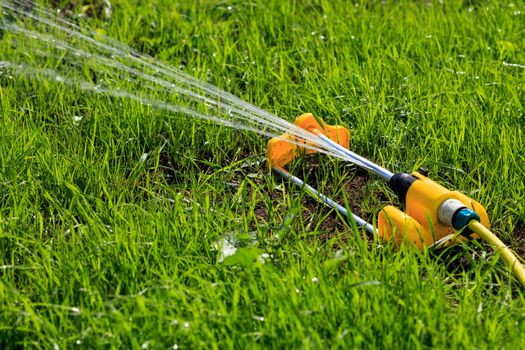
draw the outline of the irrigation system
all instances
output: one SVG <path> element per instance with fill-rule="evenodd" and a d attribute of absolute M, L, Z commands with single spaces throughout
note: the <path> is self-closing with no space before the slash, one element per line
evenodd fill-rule
<path fill-rule="evenodd" d="M 426 172 L 394 173 L 350 150 L 348 130 L 340 126 L 331 126 L 310 114 L 305 114 L 292 123 L 246 102 L 235 96 L 148 56 L 142 54 L 115 40 L 77 25 L 49 10 L 30 1 L 0 0 L 0 43 L 5 49 L 0 64 L 0 69 L 20 77 L 66 85 L 78 91 L 132 100 L 165 111 L 257 133 L 270 138 L 267 151 L 268 163 L 274 171 L 306 190 L 318 199 L 351 219 L 370 234 L 399 245 L 406 243 L 423 250 L 445 241 L 449 243 L 479 237 L 493 246 L 511 268 L 521 284 L 525 287 L 525 269 L 515 254 L 489 230 L 490 222 L 485 207 L 458 191 L 451 191 L 428 178 Z M 320 152 L 355 164 L 385 180 L 397 195 L 404 211 L 390 205 L 381 210 L 375 227 L 284 169 L 294 158 L 313 152 Z"/>

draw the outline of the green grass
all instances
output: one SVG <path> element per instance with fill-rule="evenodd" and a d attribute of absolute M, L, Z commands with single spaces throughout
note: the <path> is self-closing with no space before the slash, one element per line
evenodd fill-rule
<path fill-rule="evenodd" d="M 316 203 L 301 190 L 270 174 L 264 162 L 266 138 L 157 111 L 130 101 L 80 93 L 61 86 L 0 74 L 0 347 L 63 348 L 344 348 L 524 348 L 525 300 L 522 289 L 497 256 L 475 241 L 439 255 L 395 249 L 365 236 L 332 211 Z M 469 194 L 487 207 L 495 232 L 513 247 L 523 249 L 525 212 L 525 92 L 525 68 L 504 63 L 525 65 L 525 4 L 481 1 L 375 3 L 338 1 L 229 1 L 144 2 L 115 0 L 109 21 L 99 13 L 82 19 L 83 25 L 104 30 L 107 35 L 216 85 L 290 121 L 303 112 L 311 112 L 331 123 L 340 123 L 352 129 L 352 149 L 394 171 L 410 171 L 425 165 L 436 181 Z M 358 173 L 344 163 L 319 156 L 298 163 L 293 172 L 343 198 L 342 191 Z M 374 218 L 383 205 L 397 202 L 380 178 L 368 177 L 359 203 L 367 218 Z M 214 243 L 227 235 L 237 237 L 241 250 L 221 263 Z M 82 5 L 73 1 L 54 1 L 53 6 L 81 13 Z M 0 57 L 13 54 L 0 41 Z M 71 121 L 74 115 L 85 116 L 78 124 Z M 257 258 L 268 253 L 264 264 Z"/>

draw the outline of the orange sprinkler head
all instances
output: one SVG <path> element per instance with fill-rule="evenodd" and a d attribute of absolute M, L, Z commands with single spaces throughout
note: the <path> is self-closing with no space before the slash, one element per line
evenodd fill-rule
<path fill-rule="evenodd" d="M 288 133 L 285 133 L 280 136 L 270 139 L 267 148 L 267 160 L 270 167 L 274 167 L 282 169 L 296 157 L 316 152 L 316 151 L 297 144 L 312 145 L 311 142 L 296 137 Z M 326 124 L 319 118 L 316 119 L 311 113 L 306 113 L 297 118 L 294 124 L 299 127 L 317 135 L 323 134 L 332 140 L 345 148 L 349 148 L 349 142 L 350 134 L 348 129 L 338 125 L 332 126 Z"/>

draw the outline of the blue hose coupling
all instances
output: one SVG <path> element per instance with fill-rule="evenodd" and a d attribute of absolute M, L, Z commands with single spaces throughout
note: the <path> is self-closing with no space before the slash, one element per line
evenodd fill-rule
<path fill-rule="evenodd" d="M 452 220 L 452 224 L 454 228 L 454 229 L 458 230 L 463 228 L 467 226 L 470 221 L 473 220 L 480 221 L 480 217 L 476 212 L 469 208 L 465 208 L 455 213 L 455 214 Z"/>
<path fill-rule="evenodd" d="M 440 222 L 444 224 L 457 230 L 459 230 L 467 226 L 471 220 L 475 220 L 480 221 L 480 216 L 473 210 L 467 207 L 460 201 L 456 199 L 448 199 L 443 202 L 440 206 L 438 211 L 438 215 Z"/>

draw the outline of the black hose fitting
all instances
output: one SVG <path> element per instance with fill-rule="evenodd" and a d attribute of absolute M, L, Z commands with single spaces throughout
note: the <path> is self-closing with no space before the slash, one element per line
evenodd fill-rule
<path fill-rule="evenodd" d="M 405 206 L 407 193 L 410 187 L 417 179 L 417 178 L 409 174 L 405 173 L 395 173 L 391 178 L 389 182 L 390 188 L 395 192 L 403 206 Z"/>

